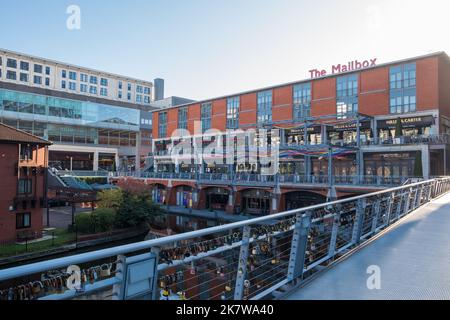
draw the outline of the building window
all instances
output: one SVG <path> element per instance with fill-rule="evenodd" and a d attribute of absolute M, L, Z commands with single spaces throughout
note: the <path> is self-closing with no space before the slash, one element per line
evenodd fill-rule
<path fill-rule="evenodd" d="M 77 73 L 72 71 L 69 71 L 69 79 L 72 80 L 77 80 Z"/>
<path fill-rule="evenodd" d="M 96 76 L 90 76 L 90 83 L 93 84 L 97 84 L 97 80 L 98 81 Z"/>
<path fill-rule="evenodd" d="M 15 71 L 9 71 L 8 69 L 6 76 L 7 79 L 12 80 L 17 80 L 17 76 Z"/>
<path fill-rule="evenodd" d="M 35 74 L 34 79 L 34 84 L 41 85 L 42 83 L 42 77 L 40 76 L 36 76 Z"/>
<path fill-rule="evenodd" d="M 21 229 L 30 228 L 31 226 L 31 213 L 17 213 L 16 216 L 16 229 Z"/>
<path fill-rule="evenodd" d="M 129 82 L 128 84 L 128 91 L 131 91 L 132 87 L 132 86 Z"/>
<path fill-rule="evenodd" d="M 24 82 L 28 82 L 29 81 L 29 77 L 28 74 L 24 73 L 20 73 L 20 81 Z"/>
<path fill-rule="evenodd" d="M 257 119 L 259 124 L 262 124 L 267 123 L 272 121 L 272 92 L 273 91 L 269 90 L 267 91 L 259 92 L 257 98 L 257 107 L 258 117 Z"/>
<path fill-rule="evenodd" d="M 19 179 L 18 184 L 18 194 L 21 195 L 28 195 L 32 193 L 32 180 L 30 179 Z"/>
<path fill-rule="evenodd" d="M 50 78 L 46 78 L 45 80 L 45 84 L 46 86 L 50 86 Z"/>
<path fill-rule="evenodd" d="M 42 73 L 43 67 L 43 66 L 38 64 L 34 64 L 34 72 L 37 73 Z"/>
<path fill-rule="evenodd" d="M 62 89 L 66 89 L 66 82 L 67 81 L 63 80 L 61 82 L 61 87 Z"/>
<path fill-rule="evenodd" d="M 21 144 L 20 147 L 20 160 L 32 160 L 33 158 L 33 148 L 31 145 L 25 144 Z"/>
<path fill-rule="evenodd" d="M 80 81 L 83 82 L 88 82 L 88 75 L 86 74 L 81 73 L 80 76 Z"/>
<path fill-rule="evenodd" d="M 337 119 L 345 119 L 349 116 L 353 115 L 358 112 L 358 77 L 357 73 L 352 75 L 337 77 Z"/>
<path fill-rule="evenodd" d="M 97 94 L 97 87 L 93 86 L 90 86 L 90 94 Z"/>
<path fill-rule="evenodd" d="M 107 89 L 105 88 L 101 88 L 100 91 L 100 95 L 103 96 L 107 96 L 108 94 Z"/>
<path fill-rule="evenodd" d="M 121 99 L 122 99 L 122 91 L 119 91 L 118 94 L 118 98 Z"/>
<path fill-rule="evenodd" d="M 391 67 L 390 70 L 390 113 L 407 113 L 416 111 L 416 64 L 414 63 Z"/>
<path fill-rule="evenodd" d="M 71 90 L 75 91 L 76 89 L 76 83 L 74 82 L 69 82 L 69 90 Z"/>
<path fill-rule="evenodd" d="M 62 78 L 66 78 L 66 70 L 62 70 L 61 73 Z"/>
<path fill-rule="evenodd" d="M 139 93 L 143 93 L 143 87 L 139 85 L 137 85 L 136 88 L 136 92 Z"/>
<path fill-rule="evenodd" d="M 88 86 L 85 84 L 80 84 L 80 91 L 86 93 L 87 93 L 88 89 Z"/>
<path fill-rule="evenodd" d="M 226 128 L 229 129 L 237 129 L 239 124 L 239 115 L 240 101 L 240 97 L 233 97 L 227 99 L 227 117 Z"/>
<path fill-rule="evenodd" d="M 181 129 L 187 129 L 187 122 L 188 112 L 188 108 L 180 108 L 178 111 L 178 128 Z"/>
<path fill-rule="evenodd" d="M 127 99 L 130 100 L 131 100 L 131 93 L 127 93 Z"/>
<path fill-rule="evenodd" d="M 122 90 L 123 86 L 123 85 L 122 81 L 119 81 L 118 84 L 118 89 Z"/>
<path fill-rule="evenodd" d="M 144 87 L 144 94 L 149 95 L 150 95 L 150 87 Z"/>
<path fill-rule="evenodd" d="M 136 95 L 136 102 L 141 103 L 142 103 L 142 95 Z"/>
<path fill-rule="evenodd" d="M 212 104 L 210 103 L 206 103 L 201 105 L 201 117 L 202 131 L 203 133 L 208 130 L 211 129 L 211 122 L 212 108 Z"/>
<path fill-rule="evenodd" d="M 166 137 L 167 135 L 167 112 L 162 112 L 160 113 L 159 114 L 159 121 L 158 126 L 159 124 L 158 131 L 158 137 L 161 138 Z"/>
<path fill-rule="evenodd" d="M 296 120 L 302 120 L 311 116 L 311 83 L 304 84 L 300 84 L 293 87 L 293 118 Z"/>
<path fill-rule="evenodd" d="M 150 97 L 148 96 L 144 96 L 144 103 L 149 104 L 150 102 Z"/>
<path fill-rule="evenodd" d="M 29 71 L 29 63 L 27 62 L 21 61 L 20 64 L 20 69 L 24 71 Z"/>
<path fill-rule="evenodd" d="M 8 58 L 7 61 L 7 67 L 12 68 L 17 68 L 17 60 Z"/>
<path fill-rule="evenodd" d="M 50 75 L 51 70 L 50 67 L 47 66 L 45 69 L 45 73 L 46 75 Z"/>
<path fill-rule="evenodd" d="M 100 83 L 102 86 L 108 86 L 108 79 L 104 78 L 101 78 Z"/>

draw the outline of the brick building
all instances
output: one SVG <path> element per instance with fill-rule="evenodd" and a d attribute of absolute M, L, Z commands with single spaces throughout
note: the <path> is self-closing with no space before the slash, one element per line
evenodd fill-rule
<path fill-rule="evenodd" d="M 45 204 L 46 188 L 46 175 L 48 164 L 48 148 L 51 144 L 50 142 L 25 132 L 0 123 L 0 175 L 1 179 L 0 186 L 0 243 L 14 242 L 23 237 L 40 237 L 42 233 L 43 221 L 43 208 Z"/>

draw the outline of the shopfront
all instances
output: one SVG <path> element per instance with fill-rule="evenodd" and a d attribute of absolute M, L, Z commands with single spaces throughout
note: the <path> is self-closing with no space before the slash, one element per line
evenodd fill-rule
<path fill-rule="evenodd" d="M 152 198 L 154 203 L 160 204 L 164 204 L 166 197 L 166 192 L 167 194 L 166 188 L 162 185 L 158 185 L 160 184 L 156 185 L 155 186 L 152 191 Z"/>
<path fill-rule="evenodd" d="M 270 207 L 271 197 L 271 193 L 264 190 L 254 189 L 243 191 L 242 198 L 242 207 L 244 212 L 248 214 L 257 215 L 265 215 L 270 214 Z"/>
<path fill-rule="evenodd" d="M 49 166 L 53 167 L 59 170 L 89 171 L 92 171 L 94 166 L 94 153 L 75 152 L 57 151 L 49 151 Z"/>
<path fill-rule="evenodd" d="M 329 142 L 333 145 L 357 145 L 357 121 L 352 121 L 345 123 L 337 124 L 331 127 L 328 127 L 328 138 Z M 360 140 L 363 145 L 373 137 L 371 127 L 371 121 L 360 121 Z"/>
<path fill-rule="evenodd" d="M 191 204 L 191 199 L 193 199 L 193 188 L 188 186 L 178 186 L 176 190 L 176 205 L 179 206 L 189 207 Z"/>
<path fill-rule="evenodd" d="M 318 194 L 306 191 L 295 191 L 284 194 L 285 202 L 285 206 L 286 210 L 292 210 L 300 208 L 306 207 L 323 203 L 327 200 L 325 197 Z"/>
<path fill-rule="evenodd" d="M 215 188 L 209 188 L 205 190 L 206 202 L 206 208 L 208 209 L 225 211 L 229 200 L 229 191 L 226 189 L 213 187 Z"/>
<path fill-rule="evenodd" d="M 99 153 L 99 155 L 98 166 L 100 170 L 113 171 L 114 171 L 116 167 L 115 164 L 115 156 L 116 155 L 112 154 Z"/>
<path fill-rule="evenodd" d="M 437 132 L 436 127 L 436 123 L 435 118 L 431 115 L 426 116 L 420 116 L 401 118 L 397 118 L 385 120 L 381 120 L 377 121 L 377 125 L 379 137 L 383 140 L 391 139 L 396 136 L 396 128 L 400 127 L 402 131 L 402 136 L 407 137 L 412 137 L 416 136 L 436 134 Z"/>
<path fill-rule="evenodd" d="M 285 129 L 285 142 L 290 145 L 305 145 L 304 136 L 304 128 L 300 127 L 293 129 Z M 308 144 L 312 145 L 321 144 L 322 139 L 321 138 L 321 126 L 310 126 L 307 128 Z"/>
<path fill-rule="evenodd" d="M 304 175 L 305 173 L 305 164 L 304 159 L 288 158 L 290 159 L 280 159 L 279 168 L 279 173 L 282 175 Z"/>
<path fill-rule="evenodd" d="M 409 177 L 414 176 L 414 165 L 416 157 L 416 152 L 405 152 L 401 153 L 365 154 L 364 167 L 365 165 L 365 175 L 369 176 L 392 177 Z"/>

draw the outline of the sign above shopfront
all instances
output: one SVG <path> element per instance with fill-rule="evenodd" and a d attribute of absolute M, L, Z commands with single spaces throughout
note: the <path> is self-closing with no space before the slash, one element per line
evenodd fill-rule
<path fill-rule="evenodd" d="M 401 122 L 403 128 L 422 127 L 428 127 L 435 124 L 435 120 L 433 116 L 415 116 L 417 117 L 400 118 Z M 391 119 L 387 120 L 379 120 L 376 126 L 380 129 L 393 129 L 397 126 L 398 119 Z"/>
<path fill-rule="evenodd" d="M 331 66 L 331 74 L 336 74 L 365 69 L 371 67 L 375 67 L 377 64 L 377 58 L 361 61 L 357 60 L 351 61 L 346 64 L 339 64 Z M 309 71 L 311 78 L 315 78 L 327 76 L 328 74 L 327 70 L 323 69 L 313 69 Z"/>

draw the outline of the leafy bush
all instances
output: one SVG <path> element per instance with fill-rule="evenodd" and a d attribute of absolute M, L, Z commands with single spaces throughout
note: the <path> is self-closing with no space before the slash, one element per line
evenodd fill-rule
<path fill-rule="evenodd" d="M 78 214 L 75 218 L 75 221 L 78 232 L 86 234 L 92 234 L 94 233 L 111 231 L 113 228 L 115 223 L 116 215 L 115 211 L 113 209 L 103 208 L 97 210 L 93 212 L 87 212 Z"/>
<path fill-rule="evenodd" d="M 84 212 L 79 214 L 75 217 L 75 221 L 76 227 L 78 232 L 87 234 L 94 233 L 96 232 L 95 227 L 96 229 L 95 217 L 93 217 L 91 212 Z"/>
<path fill-rule="evenodd" d="M 123 200 L 121 206 L 117 209 L 116 223 L 116 227 L 123 228 L 138 226 L 151 222 L 157 216 L 161 215 L 164 211 L 157 205 L 152 202 L 150 194 L 144 193 L 137 194 L 133 194 L 128 192 L 123 192 Z"/>
<path fill-rule="evenodd" d="M 114 210 L 109 208 L 100 208 L 93 213 L 94 216 L 95 214 L 95 220 L 98 224 L 98 231 L 103 232 L 111 231 L 114 227 L 116 218 L 116 214 Z"/>
<path fill-rule="evenodd" d="M 106 184 L 108 183 L 108 179 L 105 177 L 80 177 L 79 179 L 84 181 L 85 182 L 90 185 L 95 184 Z"/>
<path fill-rule="evenodd" d="M 108 208 L 113 209 L 117 211 L 122 205 L 124 198 L 124 192 L 120 189 L 112 189 L 110 190 L 105 190 L 98 193 L 97 196 L 98 201 L 97 202 L 97 206 L 100 208 Z"/>

